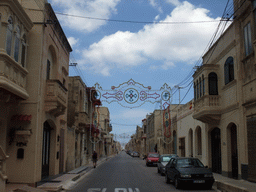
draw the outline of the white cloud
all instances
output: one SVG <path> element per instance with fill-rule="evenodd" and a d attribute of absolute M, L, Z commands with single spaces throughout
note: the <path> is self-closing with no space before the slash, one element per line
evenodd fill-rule
<path fill-rule="evenodd" d="M 170 3 L 174 5 L 174 6 L 178 6 L 182 4 L 181 3 L 179 0 L 166 0 L 167 3 Z"/>
<path fill-rule="evenodd" d="M 75 46 L 79 40 L 80 39 L 77 39 L 73 37 L 69 37 L 68 40 L 69 44 L 70 42 L 71 47 Z"/>
<path fill-rule="evenodd" d="M 74 15 L 84 17 L 88 17 L 86 18 L 88 19 L 76 17 L 66 17 L 68 16 L 63 17 L 58 15 L 60 20 L 61 20 L 62 25 L 67 26 L 73 29 L 86 32 L 91 32 L 97 29 L 101 26 L 107 23 L 106 22 L 105 20 L 101 20 L 89 19 L 88 18 L 100 18 L 107 19 L 111 16 L 110 15 L 116 12 L 116 5 L 122 0 L 88 0 L 84 1 L 78 0 L 51 0 L 52 5 L 61 8 L 65 14 Z"/>
<path fill-rule="evenodd" d="M 178 62 L 192 64 L 199 59 L 210 39 L 216 29 L 218 22 L 209 22 L 207 23 L 171 24 L 149 24 L 144 26 L 144 28 L 136 33 L 119 31 L 114 34 L 105 37 L 98 42 L 93 44 L 87 49 L 82 52 L 82 58 L 81 62 L 87 65 L 92 70 L 103 75 L 110 75 L 112 69 L 128 69 L 126 68 L 145 64 L 150 59 L 161 61 L 161 60 L 165 61 L 161 68 L 166 70 L 167 69 L 174 66 Z M 220 18 L 215 19 L 208 16 L 209 10 L 202 8 L 197 8 L 190 3 L 185 1 L 174 9 L 162 22 L 181 22 L 210 21 L 219 20 Z"/>

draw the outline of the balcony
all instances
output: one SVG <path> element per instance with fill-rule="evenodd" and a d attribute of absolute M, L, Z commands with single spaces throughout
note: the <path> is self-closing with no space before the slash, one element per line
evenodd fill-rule
<path fill-rule="evenodd" d="M 107 129 L 108 132 L 111 132 L 112 130 L 112 125 L 110 124 L 108 124 Z"/>
<path fill-rule="evenodd" d="M 194 113 L 193 118 L 208 124 L 219 124 L 221 116 L 220 95 L 206 95 L 202 97 L 194 102 Z"/>
<path fill-rule="evenodd" d="M 77 119 L 79 127 L 84 128 L 85 128 L 87 123 L 89 123 L 89 119 L 88 115 L 84 112 L 79 112 L 78 114 L 78 118 Z"/>
<path fill-rule="evenodd" d="M 22 99 L 24 100 L 29 98 L 29 96 L 25 88 L 26 86 L 26 77 L 28 73 L 28 71 L 18 63 L 11 58 L 10 56 L 5 53 L 0 51 L 0 89 L 4 89 L 4 93 L 10 93 L 10 96 L 15 96 L 12 98 L 17 98 Z M 1 99 L 2 101 L 2 96 Z"/>
<path fill-rule="evenodd" d="M 67 94 L 68 94 L 67 90 L 62 84 L 59 80 L 47 80 L 46 86 L 45 105 L 45 111 L 56 117 L 64 114 L 67 107 Z"/>

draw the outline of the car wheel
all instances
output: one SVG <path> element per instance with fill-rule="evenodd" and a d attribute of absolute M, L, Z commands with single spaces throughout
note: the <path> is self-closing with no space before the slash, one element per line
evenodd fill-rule
<path fill-rule="evenodd" d="M 165 175 L 163 171 L 160 171 L 162 177 L 163 176 Z"/>
<path fill-rule="evenodd" d="M 210 190 L 212 189 L 212 185 L 211 183 L 208 187 L 207 185 L 207 189 Z"/>
<path fill-rule="evenodd" d="M 158 167 L 157 170 L 159 174 L 160 172 L 160 171 Z"/>
<path fill-rule="evenodd" d="M 147 162 L 146 164 L 147 168 L 149 166 Z"/>
<path fill-rule="evenodd" d="M 165 181 L 168 185 L 170 182 L 170 180 L 167 174 L 165 176 Z"/>
<path fill-rule="evenodd" d="M 177 177 L 176 177 L 174 182 L 176 190 L 177 189 L 181 188 L 180 187 L 180 184 Z"/>

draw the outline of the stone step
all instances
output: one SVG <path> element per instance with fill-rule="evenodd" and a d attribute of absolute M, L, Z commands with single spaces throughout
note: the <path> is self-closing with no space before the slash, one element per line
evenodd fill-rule
<path fill-rule="evenodd" d="M 12 191 L 16 192 L 47 192 L 44 190 L 40 189 L 28 186 L 23 186 L 18 188 Z"/>

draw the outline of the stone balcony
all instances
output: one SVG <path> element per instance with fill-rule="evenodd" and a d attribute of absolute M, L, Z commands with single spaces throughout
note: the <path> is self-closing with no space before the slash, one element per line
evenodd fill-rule
<path fill-rule="evenodd" d="M 89 123 L 89 118 L 87 114 L 88 113 L 83 112 L 79 112 L 78 114 L 77 121 L 80 128 L 84 128 L 87 126 L 85 125 Z"/>
<path fill-rule="evenodd" d="M 5 95 L 8 95 L 13 96 L 16 98 L 22 99 L 24 100 L 29 98 L 29 94 L 27 93 L 26 86 L 26 77 L 28 73 L 28 71 L 8 55 L 0 50 L 0 89 L 3 90 Z M 8 93 L 10 94 L 5 94 Z"/>
<path fill-rule="evenodd" d="M 55 116 L 56 117 L 65 113 L 65 109 L 67 108 L 67 94 L 68 94 L 67 90 L 62 84 L 59 80 L 47 80 L 46 86 L 45 103 L 45 111 Z"/>
<path fill-rule="evenodd" d="M 203 122 L 205 123 L 214 124 L 219 124 L 221 116 L 220 95 L 206 95 L 202 97 L 194 102 L 194 113 L 193 118 Z"/>

